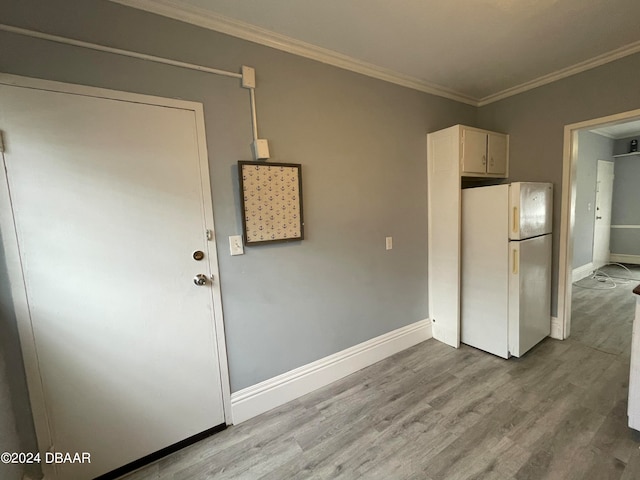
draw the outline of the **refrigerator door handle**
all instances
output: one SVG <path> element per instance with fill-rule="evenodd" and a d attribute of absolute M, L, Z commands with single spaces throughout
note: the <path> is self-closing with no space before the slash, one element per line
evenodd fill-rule
<path fill-rule="evenodd" d="M 518 233 L 519 226 L 519 222 L 518 207 L 514 205 L 513 210 L 512 229 L 514 233 Z"/>
<path fill-rule="evenodd" d="M 513 250 L 512 267 L 512 272 L 513 274 L 517 274 L 519 265 L 518 250 L 516 249 Z"/>

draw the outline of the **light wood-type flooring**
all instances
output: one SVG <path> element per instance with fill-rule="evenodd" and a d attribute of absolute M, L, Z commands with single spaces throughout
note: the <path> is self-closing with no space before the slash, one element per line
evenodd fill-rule
<path fill-rule="evenodd" d="M 627 400 L 631 328 L 634 312 L 634 296 L 631 291 L 638 281 L 610 290 L 596 290 L 574 287 L 572 336 L 566 342 L 547 339 L 520 359 L 503 360 L 467 346 L 455 350 L 432 339 L 400 353 L 307 396 L 224 431 L 127 476 L 125 480 L 240 479 L 318 479 L 525 480 L 559 479 L 640 480 L 640 437 L 627 427 Z M 601 287 L 600 282 L 587 279 L 579 284 Z"/>

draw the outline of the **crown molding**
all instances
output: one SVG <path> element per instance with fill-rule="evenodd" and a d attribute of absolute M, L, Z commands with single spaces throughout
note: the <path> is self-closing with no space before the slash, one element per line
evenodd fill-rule
<path fill-rule="evenodd" d="M 592 58 L 530 81 L 504 90 L 495 94 L 490 95 L 483 98 L 478 101 L 477 106 L 481 107 L 489 104 L 536 88 L 574 75 L 600 66 L 633 54 L 640 52 L 640 41 L 638 41 Z"/>
<path fill-rule="evenodd" d="M 599 129 L 594 129 L 592 130 L 588 130 L 589 132 L 611 139 L 615 140 L 618 139 L 614 136 L 610 134 L 603 132 L 597 130 Z"/>
<path fill-rule="evenodd" d="M 173 0 L 109 0 L 116 3 L 188 23 L 290 53 L 398 85 L 475 106 L 478 104 L 477 99 L 459 92 L 381 67 L 320 47 L 243 22 L 238 20 L 223 16 L 202 8 L 192 6 Z"/>
<path fill-rule="evenodd" d="M 597 67 L 630 55 L 640 52 L 640 41 L 633 43 L 571 66 L 479 99 L 433 83 L 359 60 L 349 56 L 283 35 L 234 19 L 217 14 L 209 10 L 186 4 L 178 0 L 110 0 L 111 2 L 120 4 L 195 25 L 276 49 L 398 85 L 449 99 L 477 107 L 481 107 Z"/>

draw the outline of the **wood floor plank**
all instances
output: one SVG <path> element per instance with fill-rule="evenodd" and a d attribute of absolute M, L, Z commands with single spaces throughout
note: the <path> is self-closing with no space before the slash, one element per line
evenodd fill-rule
<path fill-rule="evenodd" d="M 582 471 L 585 462 L 576 462 L 580 457 L 579 453 L 587 447 L 604 421 L 604 417 L 581 406 L 577 406 L 568 410 L 560 421 L 554 426 L 550 426 L 531 448 L 532 453 L 528 462 L 516 473 L 516 480 L 563 478 L 571 478 L 576 474 L 576 470 Z"/>
<path fill-rule="evenodd" d="M 622 477 L 621 475 L 621 480 L 636 480 L 640 478 L 640 450 L 636 448 L 631 457 L 627 463 L 624 471 Z"/>
<path fill-rule="evenodd" d="M 500 454 L 487 454 L 492 451 L 496 452 L 504 450 L 512 444 L 505 439 L 505 434 L 509 432 L 522 416 L 522 412 L 508 402 L 502 402 L 490 414 L 485 416 L 464 434 L 459 436 L 450 446 L 441 452 L 429 462 L 428 470 L 424 472 L 435 480 L 444 479 L 466 479 L 478 474 L 483 471 L 492 471 Z"/>

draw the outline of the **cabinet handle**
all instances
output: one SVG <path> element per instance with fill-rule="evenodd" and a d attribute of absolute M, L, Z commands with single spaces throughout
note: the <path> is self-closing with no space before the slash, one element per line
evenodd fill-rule
<path fill-rule="evenodd" d="M 517 274 L 518 272 L 518 252 L 515 248 L 513 251 L 513 261 L 512 272 L 513 274 Z"/>
<path fill-rule="evenodd" d="M 490 162 L 490 166 L 492 166 L 493 168 L 494 164 L 494 159 L 495 158 L 491 157 Z"/>
<path fill-rule="evenodd" d="M 486 165 L 486 157 L 484 154 L 482 157 L 482 164 L 483 166 Z"/>

